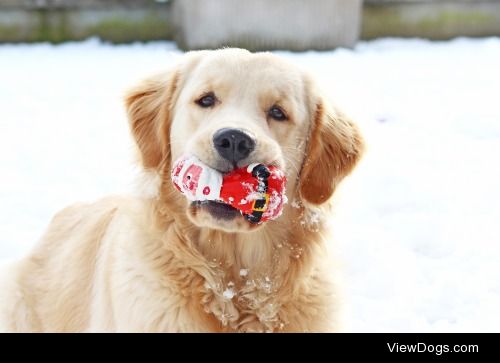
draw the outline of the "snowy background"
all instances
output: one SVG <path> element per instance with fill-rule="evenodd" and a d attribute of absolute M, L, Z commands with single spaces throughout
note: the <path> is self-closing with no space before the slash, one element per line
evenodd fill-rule
<path fill-rule="evenodd" d="M 349 331 L 426 331 L 435 332 L 472 331 L 500 331 L 500 123 L 500 38 L 458 39 L 448 42 L 387 39 L 361 43 L 353 50 L 340 49 L 332 52 L 278 53 L 316 73 L 335 101 L 359 122 L 368 143 L 368 152 L 357 171 L 338 189 L 334 219 L 336 249 L 343 262 L 346 302 L 346 326 Z M 25 254 L 36 241 L 56 211 L 78 200 L 91 201 L 101 196 L 126 192 L 132 189 L 136 171 L 133 166 L 133 151 L 121 99 L 124 90 L 143 76 L 165 68 L 181 54 L 171 42 L 118 46 L 104 45 L 95 39 L 84 42 L 59 45 L 0 45 L 0 260 L 12 260 Z"/>

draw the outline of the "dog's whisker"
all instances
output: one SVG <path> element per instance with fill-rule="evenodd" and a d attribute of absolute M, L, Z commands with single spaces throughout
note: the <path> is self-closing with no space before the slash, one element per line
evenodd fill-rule
<path fill-rule="evenodd" d="M 298 168 L 292 161 L 288 156 L 284 155 L 283 157 L 287 162 L 287 167 L 292 167 L 295 172 L 296 172 L 297 176 L 298 176 L 300 172 Z"/>

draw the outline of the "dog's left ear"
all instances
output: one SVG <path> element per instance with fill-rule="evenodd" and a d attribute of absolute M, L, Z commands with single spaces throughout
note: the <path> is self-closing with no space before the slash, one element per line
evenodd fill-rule
<path fill-rule="evenodd" d="M 170 131 L 172 99 L 178 82 L 178 74 L 174 71 L 170 71 L 149 78 L 144 80 L 133 88 L 129 90 L 125 98 L 125 104 L 129 119 L 130 128 L 133 136 L 139 149 L 142 162 L 145 169 L 154 169 L 158 168 L 162 161 L 170 159 L 169 135 Z"/>
<path fill-rule="evenodd" d="M 361 135 L 357 127 L 348 117 L 336 110 L 322 97 L 318 97 L 313 103 L 312 108 L 313 114 L 310 135 L 307 148 L 307 157 L 302 168 L 300 179 L 300 194 L 304 200 L 315 205 L 319 205 L 327 201 L 332 195 L 340 181 L 351 172 L 359 160 L 364 150 L 364 143 Z"/>

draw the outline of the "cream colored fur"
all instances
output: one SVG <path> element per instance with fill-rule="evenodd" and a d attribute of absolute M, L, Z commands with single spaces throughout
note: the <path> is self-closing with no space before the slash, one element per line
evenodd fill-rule
<path fill-rule="evenodd" d="M 338 300 L 327 277 L 327 270 L 335 268 L 324 264 L 324 241 L 329 236 L 325 223 L 330 207 L 330 199 L 338 182 L 351 171 L 362 153 L 362 139 L 353 123 L 327 103 L 310 78 L 302 71 L 271 54 L 254 54 L 237 49 L 188 53 L 181 62 L 167 73 L 149 78 L 130 91 L 126 99 L 132 133 L 136 140 L 145 172 L 159 180 L 156 196 L 146 192 L 142 197 L 110 197 L 88 205 L 73 205 L 56 215 L 44 236 L 28 257 L 9 267 L 0 290 L 0 328 L 5 331 L 26 332 L 158 332 L 337 331 L 335 312 Z M 170 169 L 172 160 L 186 153 L 195 154 L 207 164 L 222 170 L 228 168 L 211 145 L 212 133 L 223 127 L 244 128 L 258 140 L 257 149 L 243 163 L 259 162 L 277 165 L 285 171 L 288 181 L 287 194 L 289 201 L 281 218 L 256 227 L 239 217 L 233 221 L 217 221 L 207 212 L 192 206 L 171 186 Z M 215 92 L 220 102 L 210 110 L 202 109 L 193 102 L 207 91 Z M 289 121 L 281 122 L 268 119 L 266 109 L 277 103 L 288 113 Z"/>

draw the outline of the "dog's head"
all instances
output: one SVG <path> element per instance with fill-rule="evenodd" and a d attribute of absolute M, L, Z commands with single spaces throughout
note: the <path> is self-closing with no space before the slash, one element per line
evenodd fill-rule
<path fill-rule="evenodd" d="M 212 168 L 225 172 L 254 163 L 274 165 L 283 170 L 288 180 L 287 195 L 290 200 L 300 199 L 304 204 L 321 205 L 331 197 L 337 184 L 352 170 L 362 153 L 363 143 L 356 126 L 347 118 L 335 110 L 320 93 L 308 75 L 276 56 L 268 53 L 252 53 L 239 49 L 225 49 L 214 51 L 188 52 L 180 63 L 168 72 L 146 80 L 130 91 L 125 100 L 132 132 L 140 151 L 143 166 L 159 173 L 163 180 L 163 188 L 172 188 L 169 177 L 172 161 L 186 154 L 193 155 Z M 184 207 L 189 218 L 195 225 L 232 232 L 253 230 L 260 227 L 248 223 L 236 209 L 214 202 L 197 205 L 186 201 Z"/>

